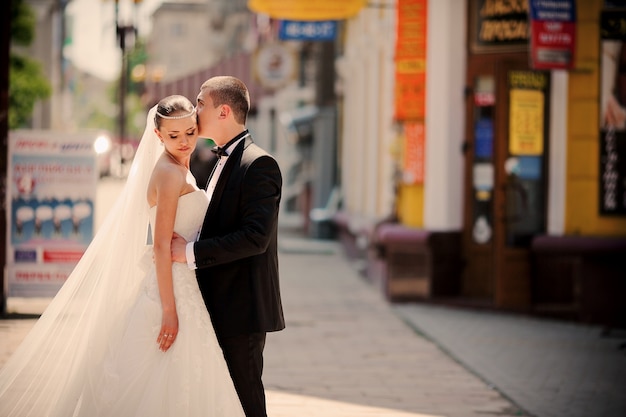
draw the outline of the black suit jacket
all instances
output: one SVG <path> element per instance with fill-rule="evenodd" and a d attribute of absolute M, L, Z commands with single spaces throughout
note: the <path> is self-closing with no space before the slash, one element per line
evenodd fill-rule
<path fill-rule="evenodd" d="M 217 184 L 205 217 L 199 240 L 193 247 L 197 266 L 196 274 L 201 292 L 212 319 L 218 337 L 233 336 L 252 333 L 277 331 L 285 328 L 279 285 L 279 272 L 277 252 L 277 236 L 278 216 L 282 185 L 282 176 L 276 160 L 253 142 L 249 136 L 242 140 L 228 157 Z M 217 159 L 210 162 L 213 166 Z"/>

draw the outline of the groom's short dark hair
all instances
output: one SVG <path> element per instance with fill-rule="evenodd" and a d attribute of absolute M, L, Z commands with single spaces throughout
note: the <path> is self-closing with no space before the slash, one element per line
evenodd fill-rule
<path fill-rule="evenodd" d="M 232 108 L 236 122 L 241 124 L 245 124 L 250 107 L 250 99 L 249 92 L 246 86 L 242 81 L 235 77 L 229 76 L 215 76 L 205 81 L 201 87 L 201 91 L 207 90 L 215 107 L 226 104 Z"/>

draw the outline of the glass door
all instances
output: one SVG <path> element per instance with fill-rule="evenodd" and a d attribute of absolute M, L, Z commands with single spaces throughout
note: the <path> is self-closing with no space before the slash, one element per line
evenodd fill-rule
<path fill-rule="evenodd" d="M 499 187 L 503 192 L 498 194 L 496 198 L 497 215 L 494 239 L 494 252 L 496 281 L 495 302 L 498 307 L 523 310 L 530 307 L 531 299 L 531 270 L 530 247 L 534 236 L 545 233 L 546 217 L 546 168 L 549 91 L 549 73 L 527 69 L 525 63 L 513 62 L 501 62 L 498 67 L 503 102 L 501 118 L 503 122 L 501 134 L 503 139 L 502 146 L 498 147 L 496 176 Z"/>
<path fill-rule="evenodd" d="M 549 74 L 528 69 L 527 54 L 495 54 L 470 57 L 468 68 L 467 115 L 465 157 L 466 167 L 463 251 L 466 265 L 463 276 L 462 295 L 477 302 L 504 308 L 523 309 L 530 305 L 530 245 L 534 236 L 545 232 L 546 137 L 548 118 Z"/>

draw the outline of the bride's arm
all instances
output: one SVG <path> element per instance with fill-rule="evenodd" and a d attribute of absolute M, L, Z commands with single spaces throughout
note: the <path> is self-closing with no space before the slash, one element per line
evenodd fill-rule
<path fill-rule="evenodd" d="M 173 232 L 179 195 L 185 183 L 185 179 L 178 168 L 169 164 L 163 164 L 155 169 L 152 183 L 156 192 L 156 215 L 155 228 L 153 236 L 154 244 L 154 254 L 159 291 L 162 307 L 162 323 L 157 342 L 161 350 L 167 351 L 176 338 L 178 331 L 178 320 L 174 295 L 172 276 L 171 239 Z"/>

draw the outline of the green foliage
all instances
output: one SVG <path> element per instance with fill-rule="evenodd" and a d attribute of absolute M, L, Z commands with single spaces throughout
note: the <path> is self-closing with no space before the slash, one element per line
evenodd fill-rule
<path fill-rule="evenodd" d="M 133 69 L 137 66 L 142 65 L 143 67 L 147 61 L 148 56 L 145 43 L 142 39 L 138 39 L 134 46 L 127 54 L 129 75 L 128 73 L 128 93 L 141 95 L 143 92 L 145 80 L 136 80 L 132 75 Z"/>
<path fill-rule="evenodd" d="M 47 98 L 51 95 L 51 87 L 39 63 L 28 57 L 11 52 L 9 64 L 9 130 L 25 126 L 30 118 L 35 104 L 39 100 Z M 32 42 L 34 36 L 35 16 L 30 6 L 22 0 L 11 0 L 11 42 L 16 45 L 27 46 Z"/>
<path fill-rule="evenodd" d="M 32 59 L 15 54 L 11 54 L 10 59 L 9 86 L 9 129 L 14 129 L 25 126 L 32 115 L 32 111 L 35 103 L 39 100 L 47 98 L 51 95 L 51 88 L 49 83 L 43 75 L 40 64 Z"/>
<path fill-rule="evenodd" d="M 128 49 L 126 53 L 127 64 L 126 85 L 126 97 L 125 101 L 126 107 L 126 134 L 127 138 L 140 138 L 145 126 L 145 105 L 142 103 L 141 98 L 145 89 L 145 79 L 134 79 L 132 74 L 133 70 L 136 66 L 145 65 L 148 58 L 145 41 L 139 37 L 136 41 L 133 47 Z M 119 103 L 120 97 L 121 76 L 111 87 L 107 93 L 113 103 Z M 115 122 L 117 125 L 118 121 L 116 118 Z M 139 119 L 140 123 L 136 123 Z"/>
<path fill-rule="evenodd" d="M 11 23 L 10 34 L 12 43 L 22 46 L 27 46 L 31 44 L 34 38 L 34 30 L 36 21 L 34 12 L 31 7 L 22 0 L 11 0 Z"/>
<path fill-rule="evenodd" d="M 117 118 L 111 116 L 105 113 L 101 110 L 95 107 L 83 124 L 85 128 L 102 129 L 111 132 L 116 132 L 117 124 Z"/>

